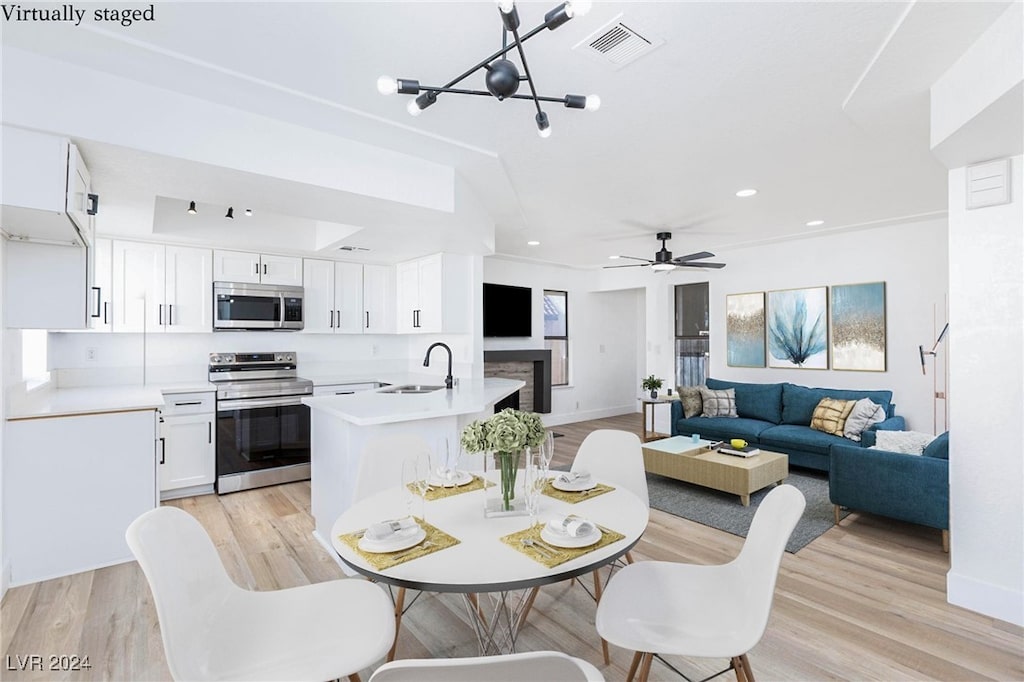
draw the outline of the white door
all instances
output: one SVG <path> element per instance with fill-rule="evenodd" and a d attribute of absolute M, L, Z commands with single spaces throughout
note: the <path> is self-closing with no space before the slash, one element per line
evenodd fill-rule
<path fill-rule="evenodd" d="M 164 321 L 167 332 L 204 333 L 212 331 L 212 306 L 213 258 L 211 250 L 191 247 L 166 246 L 166 260 L 165 297 L 167 305 Z"/>
<path fill-rule="evenodd" d="M 305 259 L 303 265 L 303 281 L 304 293 L 303 306 L 304 326 L 303 333 L 333 333 L 335 326 L 335 262 L 313 259 Z"/>
<path fill-rule="evenodd" d="M 351 263 L 335 263 L 335 331 L 339 333 L 362 333 L 364 325 L 363 294 L 363 265 Z"/>
<path fill-rule="evenodd" d="M 111 310 L 113 271 L 112 259 L 113 242 L 109 239 L 97 238 L 94 244 L 94 281 L 91 289 L 89 306 L 90 312 L 90 330 L 107 332 L 111 331 Z"/>
<path fill-rule="evenodd" d="M 414 333 L 419 331 L 417 327 L 419 294 L 419 266 L 417 261 L 410 261 L 396 265 L 397 297 L 397 332 L 402 333 Z"/>
<path fill-rule="evenodd" d="M 419 299 L 417 320 L 418 324 L 418 331 L 424 333 L 438 333 L 443 331 L 443 257 L 441 253 L 419 260 Z"/>
<path fill-rule="evenodd" d="M 115 240 L 112 248 L 113 260 L 112 305 L 112 323 L 114 332 L 155 332 L 163 330 L 166 319 L 166 308 L 164 298 L 165 246 L 157 244 L 119 241 Z"/>
<path fill-rule="evenodd" d="M 391 333 L 395 332 L 394 307 L 394 270 L 391 266 L 377 265 L 363 265 L 363 281 L 364 333 Z"/>
<path fill-rule="evenodd" d="M 215 476 L 215 448 L 213 440 L 214 414 L 198 414 L 183 416 L 165 416 L 161 425 L 158 466 L 159 488 L 160 492 L 187 487 L 213 484 Z"/>
<path fill-rule="evenodd" d="M 260 281 L 264 284 L 303 286 L 302 259 L 297 257 L 278 256 L 262 254 L 261 258 Z"/>
<path fill-rule="evenodd" d="M 214 281 L 257 283 L 261 282 L 260 254 L 255 253 L 215 250 L 213 254 L 214 262 Z"/>

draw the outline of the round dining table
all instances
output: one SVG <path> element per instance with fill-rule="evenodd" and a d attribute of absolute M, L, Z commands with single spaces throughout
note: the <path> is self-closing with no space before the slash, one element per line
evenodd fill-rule
<path fill-rule="evenodd" d="M 610 543 L 600 542 L 590 551 L 571 550 L 575 557 L 550 568 L 541 561 L 559 548 L 541 547 L 543 554 L 534 559 L 529 548 L 505 542 L 501 538 L 531 528 L 531 516 L 485 517 L 483 488 L 415 504 L 426 523 L 456 539 L 458 543 L 392 566 L 378 568 L 341 537 L 360 533 L 372 524 L 408 515 L 409 492 L 399 485 L 356 502 L 333 523 L 330 542 L 342 561 L 356 572 L 378 582 L 399 588 L 395 602 L 396 625 L 400 627 L 406 588 L 426 592 L 449 592 L 463 595 L 482 655 L 514 652 L 517 633 L 527 616 L 539 587 L 590 573 L 619 559 L 637 543 L 648 525 L 649 506 L 635 494 L 610 482 L 596 481 L 598 488 L 613 487 L 608 492 L 584 491 L 560 495 L 579 501 L 571 503 L 541 493 L 535 523 L 542 524 L 558 516 L 575 515 L 623 536 Z M 485 600 L 479 595 L 488 595 L 490 609 L 485 609 Z M 388 659 L 395 655 L 393 646 Z"/>

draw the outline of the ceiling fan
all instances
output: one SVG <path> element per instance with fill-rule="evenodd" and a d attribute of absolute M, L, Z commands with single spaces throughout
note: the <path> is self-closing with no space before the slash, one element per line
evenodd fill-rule
<path fill-rule="evenodd" d="M 672 238 L 671 232 L 659 232 L 655 237 L 662 242 L 662 247 L 655 255 L 655 260 L 622 255 L 618 257 L 644 261 L 644 263 L 625 265 L 605 266 L 605 269 L 631 267 L 643 267 L 648 266 L 657 271 L 667 271 L 679 267 L 705 268 L 718 269 L 725 267 L 725 263 L 707 262 L 701 262 L 702 259 L 714 257 L 715 254 L 705 251 L 690 254 L 673 258 L 671 251 L 667 250 L 666 242 Z"/>

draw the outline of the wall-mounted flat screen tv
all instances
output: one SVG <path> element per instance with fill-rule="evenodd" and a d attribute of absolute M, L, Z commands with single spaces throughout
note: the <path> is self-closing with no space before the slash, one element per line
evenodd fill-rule
<path fill-rule="evenodd" d="M 483 283 L 483 337 L 532 337 L 531 321 L 532 317 L 531 301 L 532 292 L 531 288 Z"/>

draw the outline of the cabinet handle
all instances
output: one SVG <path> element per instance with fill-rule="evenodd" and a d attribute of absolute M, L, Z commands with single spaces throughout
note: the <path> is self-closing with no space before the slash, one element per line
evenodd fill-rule
<path fill-rule="evenodd" d="M 365 326 L 367 329 L 370 328 L 370 315 L 369 311 L 366 311 L 365 314 L 366 319 Z"/>
<path fill-rule="evenodd" d="M 159 439 L 161 446 L 161 452 L 159 464 L 161 465 L 165 464 L 165 459 L 166 441 L 165 437 L 160 437 Z"/>
<path fill-rule="evenodd" d="M 263 264 L 263 274 L 266 275 L 267 273 L 267 265 L 265 264 Z"/>
<path fill-rule="evenodd" d="M 330 328 L 334 328 L 334 309 L 330 310 Z"/>
<path fill-rule="evenodd" d="M 158 309 L 158 325 L 162 325 L 164 324 L 163 319 L 163 304 L 159 304 Z"/>
<path fill-rule="evenodd" d="M 89 215 L 96 215 L 98 211 L 98 195 L 93 193 L 88 193 L 87 196 L 88 202 L 88 206 L 85 212 Z"/>
<path fill-rule="evenodd" d="M 101 293 L 101 288 L 95 286 L 90 288 L 95 292 L 96 296 L 95 301 L 95 313 L 91 313 L 91 318 L 99 318 L 101 315 L 100 307 Z"/>
<path fill-rule="evenodd" d="M 203 401 L 187 401 L 183 402 L 174 402 L 175 406 L 184 406 L 201 405 Z"/>
<path fill-rule="evenodd" d="M 103 322 L 104 324 L 108 324 L 108 313 L 109 303 L 104 301 L 103 306 Z"/>
<path fill-rule="evenodd" d="M 259 276 L 260 272 L 259 271 L 259 262 L 255 262 L 257 263 L 254 263 L 255 270 L 254 274 L 257 276 Z"/>
<path fill-rule="evenodd" d="M 336 312 L 337 328 L 340 329 L 342 325 L 341 322 L 341 312 L 340 310 L 336 310 Z"/>
<path fill-rule="evenodd" d="M 212 421 L 208 421 L 208 443 L 212 445 Z"/>
<path fill-rule="evenodd" d="M 168 307 L 168 326 L 173 325 L 173 304 L 169 304 Z"/>

